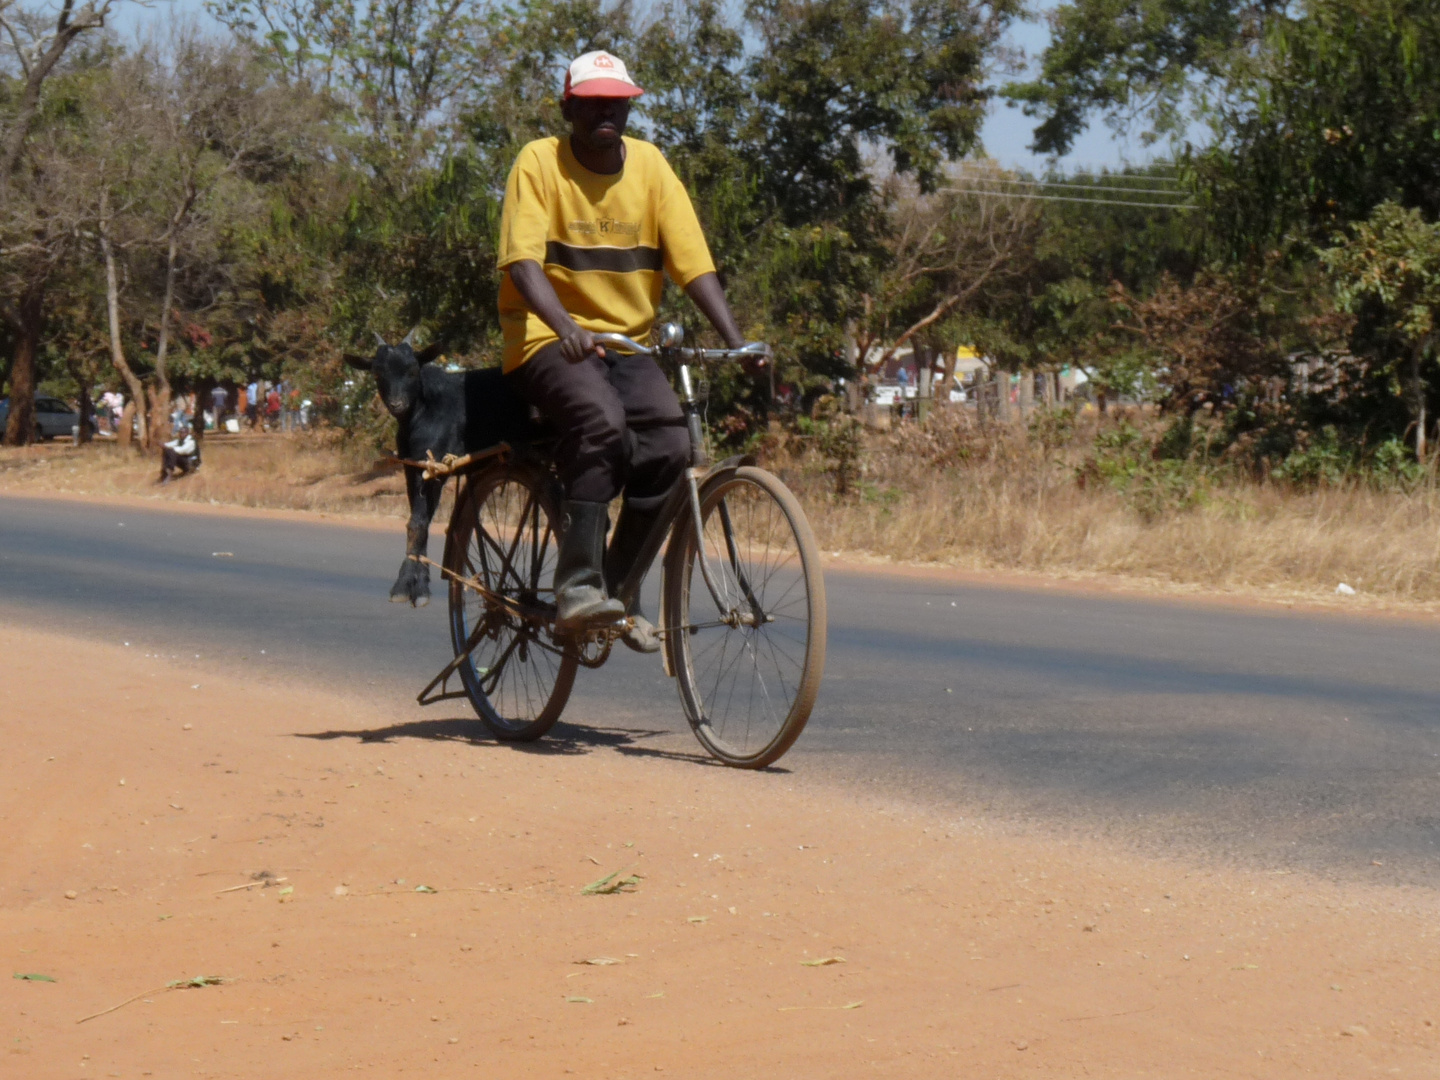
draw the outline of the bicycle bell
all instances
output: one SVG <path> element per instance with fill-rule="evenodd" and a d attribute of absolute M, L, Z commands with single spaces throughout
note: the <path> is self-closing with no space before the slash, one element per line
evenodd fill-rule
<path fill-rule="evenodd" d="M 659 328 L 658 336 L 659 348 L 678 348 L 683 342 L 685 333 L 683 328 L 680 324 L 671 322 L 664 324 Z"/>

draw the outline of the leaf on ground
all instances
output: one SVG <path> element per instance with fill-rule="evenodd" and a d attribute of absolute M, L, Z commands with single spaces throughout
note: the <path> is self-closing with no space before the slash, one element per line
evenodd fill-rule
<path fill-rule="evenodd" d="M 13 978 L 19 980 L 37 982 L 48 982 L 53 983 L 58 981 L 50 976 L 38 973 L 14 973 Z"/>
<path fill-rule="evenodd" d="M 593 999 L 582 996 L 570 996 L 566 998 L 567 1003 L 582 1003 L 586 1004 L 593 1003 Z"/>
<path fill-rule="evenodd" d="M 423 885 L 416 886 L 414 891 L 418 893 L 433 894 L 438 893 L 438 890 L 430 886 L 421 884 Z"/>
<path fill-rule="evenodd" d="M 622 877 L 620 871 L 616 871 L 583 887 L 580 895 L 607 895 L 636 890 L 641 882 L 641 877 L 632 874 Z"/>
<path fill-rule="evenodd" d="M 180 989 L 197 988 L 212 985 L 220 985 L 227 981 L 224 977 L 199 975 L 192 978 L 176 980 L 167 983 L 168 988 Z"/>
<path fill-rule="evenodd" d="M 696 924 L 704 923 L 708 921 L 709 916 L 690 916 L 686 919 L 689 923 Z"/>
<path fill-rule="evenodd" d="M 803 966 L 815 967 L 846 963 L 844 957 L 835 956 L 804 960 L 800 962 Z"/>
<path fill-rule="evenodd" d="M 605 956 L 578 960 L 574 962 L 579 965 L 604 966 L 614 965 L 622 963 L 622 961 L 614 958 L 606 957 Z"/>

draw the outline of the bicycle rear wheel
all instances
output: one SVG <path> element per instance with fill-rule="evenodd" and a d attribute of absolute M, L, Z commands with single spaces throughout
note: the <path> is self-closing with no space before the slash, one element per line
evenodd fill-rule
<path fill-rule="evenodd" d="M 760 468 L 742 467 L 701 491 L 702 539 L 720 604 L 705 582 L 693 527 L 684 529 L 678 549 L 666 560 L 666 645 L 685 713 L 699 741 L 719 760 L 735 767 L 760 768 L 773 762 L 788 750 L 809 720 L 823 673 L 826 642 L 826 600 L 818 553 L 810 527 L 797 500 L 779 479 Z"/>
<path fill-rule="evenodd" d="M 579 660 L 551 639 L 554 611 L 551 583 L 559 544 L 554 529 L 558 516 L 543 473 L 509 462 L 490 468 L 467 482 L 458 497 L 447 533 L 443 566 L 453 574 L 483 586 L 485 594 L 450 577 L 449 606 L 452 641 L 456 655 L 470 654 L 457 670 L 477 715 L 493 736 L 506 741 L 531 741 L 544 735 L 559 718 L 573 686 Z"/>

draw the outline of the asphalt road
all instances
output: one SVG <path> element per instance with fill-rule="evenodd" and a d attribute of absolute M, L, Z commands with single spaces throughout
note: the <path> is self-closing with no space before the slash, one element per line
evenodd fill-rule
<path fill-rule="evenodd" d="M 1274 869 L 1309 869 L 1348 879 L 1440 885 L 1440 627 L 937 582 L 834 570 L 828 576 L 831 650 L 820 700 L 805 735 L 780 765 L 798 774 L 817 772 L 886 796 L 942 803 L 958 818 L 997 817 Z M 412 696 L 449 657 L 443 596 L 422 611 L 385 602 L 403 550 L 401 522 L 390 532 L 335 524 L 259 519 L 0 496 L 0 619 L 148 648 L 191 652 L 271 678 L 294 676 L 395 702 L 395 728 L 343 736 L 479 738 L 464 702 L 444 703 L 421 719 Z M 619 650 L 603 671 L 584 672 L 556 738 L 570 750 L 689 756 L 697 752 L 658 660 Z"/>

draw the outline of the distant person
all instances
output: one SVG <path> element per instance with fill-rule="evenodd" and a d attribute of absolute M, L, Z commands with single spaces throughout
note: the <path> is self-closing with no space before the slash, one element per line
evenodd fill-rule
<path fill-rule="evenodd" d="M 101 398 L 105 418 L 108 430 L 114 434 L 119 432 L 121 418 L 124 408 L 124 396 L 116 391 L 107 391 Z"/>
<path fill-rule="evenodd" d="M 301 392 L 287 381 L 281 384 L 283 388 L 284 407 L 282 412 L 283 422 L 283 430 L 287 432 L 297 429 L 300 425 Z"/>
<path fill-rule="evenodd" d="M 266 410 L 267 430 L 274 430 L 278 428 L 280 416 L 282 409 L 282 397 L 277 387 L 272 386 L 266 396 Z"/>
<path fill-rule="evenodd" d="M 253 431 L 259 422 L 260 387 L 258 381 L 253 381 L 248 384 L 245 391 L 246 399 L 246 416 L 249 428 Z"/>
<path fill-rule="evenodd" d="M 224 387 L 217 384 L 211 391 L 212 410 L 214 426 L 217 431 L 222 429 L 224 417 L 228 407 L 228 393 Z"/>
<path fill-rule="evenodd" d="M 169 482 L 173 474 L 188 475 L 199 466 L 197 443 L 189 425 L 182 425 L 177 431 L 177 437 L 163 444 L 161 468 L 157 483 L 162 485 Z"/>

